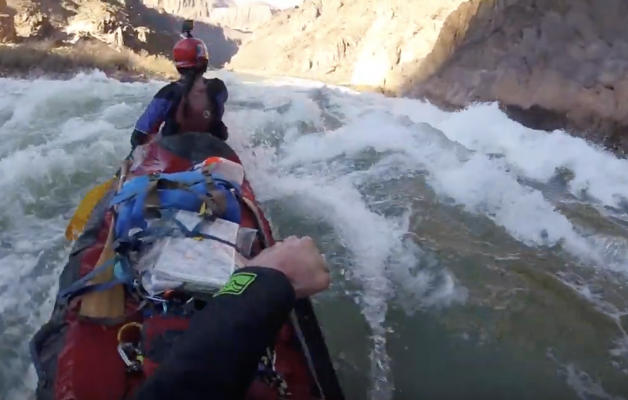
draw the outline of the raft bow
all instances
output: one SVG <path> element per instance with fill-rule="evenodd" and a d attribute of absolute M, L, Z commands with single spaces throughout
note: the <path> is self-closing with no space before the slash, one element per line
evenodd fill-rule
<path fill-rule="evenodd" d="M 60 290 L 51 318 L 36 334 L 31 342 L 32 357 L 38 376 L 37 399 L 111 400 L 125 398 L 147 377 L 153 373 L 168 348 L 188 328 L 190 317 L 219 288 L 209 278 L 201 275 L 197 279 L 166 290 L 155 290 L 154 282 L 164 282 L 182 272 L 172 268 L 158 269 L 159 262 L 154 262 L 150 275 L 137 267 L 157 251 L 161 256 L 169 244 L 208 242 L 201 249 L 219 248 L 234 256 L 234 266 L 240 256 L 252 257 L 275 242 L 270 227 L 246 178 L 239 182 L 228 179 L 203 165 L 204 160 L 215 156 L 241 166 L 239 158 L 227 144 L 206 134 L 189 133 L 159 139 L 144 146 L 144 157 L 128 174 L 127 181 L 118 178 L 119 190 L 111 184 L 93 209 L 83 232 L 76 241 L 59 281 Z M 261 400 L 314 399 L 345 400 L 310 300 L 298 300 L 290 319 L 282 329 L 277 340 L 260 360 L 257 374 L 246 398 Z M 228 232 L 255 232 L 249 251 L 240 247 L 233 234 L 229 237 L 211 231 L 210 227 L 222 226 Z M 168 275 L 158 276 L 159 271 Z"/>

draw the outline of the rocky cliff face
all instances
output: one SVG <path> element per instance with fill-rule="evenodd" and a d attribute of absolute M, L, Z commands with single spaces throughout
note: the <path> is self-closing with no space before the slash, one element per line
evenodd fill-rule
<path fill-rule="evenodd" d="M 11 42 L 15 40 L 16 34 L 13 19 L 14 14 L 12 9 L 7 6 L 6 0 L 0 0 L 0 43 Z"/>
<path fill-rule="evenodd" d="M 16 41 L 28 41 L 44 39 L 50 39 L 62 42 L 75 42 L 81 39 L 89 39 L 98 40 L 116 47 L 127 47 L 137 51 L 144 50 L 156 54 L 172 45 L 175 39 L 175 34 L 170 26 L 160 26 L 150 23 L 151 17 L 142 14 L 139 8 L 141 4 L 136 1 L 112 0 L 103 1 L 95 0 L 70 0 L 62 2 L 51 0 L 8 0 L 7 7 L 11 12 Z"/>
<path fill-rule="evenodd" d="M 267 4 L 255 4 L 228 8 L 216 8 L 212 9 L 207 22 L 221 26 L 248 32 L 254 31 L 270 21 L 276 12 L 276 10 Z"/>
<path fill-rule="evenodd" d="M 264 3 L 258 3 L 243 5 L 239 5 L 232 1 L 220 0 L 143 0 L 143 3 L 148 7 L 155 9 L 162 10 L 170 14 L 184 18 L 192 19 L 210 24 L 246 32 L 250 32 L 256 29 L 270 21 L 276 11 L 273 7 Z"/>
<path fill-rule="evenodd" d="M 85 39 L 101 41 L 115 48 L 127 48 L 137 52 L 170 56 L 174 43 L 181 38 L 180 31 L 182 18 L 178 17 L 146 7 L 140 0 L 33 0 L 0 0 L 0 41 L 8 42 L 15 41 L 20 42 L 46 39 L 64 43 L 72 43 Z M 237 42 L 226 37 L 222 28 L 210 24 L 198 23 L 195 32 L 199 37 L 212 44 L 212 66 L 221 67 L 237 50 Z"/>
<path fill-rule="evenodd" d="M 338 83 L 379 88 L 389 93 L 414 97 L 424 97 L 446 106 L 461 107 L 475 101 L 498 101 L 512 117 L 532 127 L 544 129 L 568 128 L 613 148 L 628 150 L 628 136 L 622 135 L 628 128 L 628 23 L 624 20 L 628 12 L 628 3 L 620 0 L 606 0 L 602 3 L 591 0 L 434 0 L 417 1 L 337 0 L 309 0 L 296 9 L 282 12 L 245 43 L 229 65 L 230 68 L 300 76 Z"/>
<path fill-rule="evenodd" d="M 184 18 L 191 19 L 200 20 L 208 18 L 210 10 L 217 7 L 231 7 L 236 5 L 235 3 L 229 0 L 142 0 L 143 4 L 150 8 L 162 10 L 167 13 Z"/>
<path fill-rule="evenodd" d="M 460 5 L 467 2 L 460 0 L 427 0 L 423 1 L 391 0 L 387 1 L 369 0 L 350 1 L 346 0 L 308 0 L 299 7 L 279 13 L 269 24 L 254 33 L 250 42 L 243 46 L 229 65 L 234 68 L 263 70 L 267 72 L 302 76 L 355 85 L 392 88 L 397 86 L 404 76 L 411 77 L 419 64 L 431 53 L 447 17 Z"/>

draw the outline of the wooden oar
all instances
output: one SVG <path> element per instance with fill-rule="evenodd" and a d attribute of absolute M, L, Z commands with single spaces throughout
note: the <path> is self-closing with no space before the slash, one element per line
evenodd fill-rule
<path fill-rule="evenodd" d="M 110 189 L 117 176 L 114 177 L 90 190 L 85 196 L 77 208 L 68 225 L 65 232 L 66 239 L 71 241 L 76 240 L 83 230 L 94 208 L 103 197 Z"/>
<path fill-rule="evenodd" d="M 93 318 L 116 318 L 125 316 L 125 294 L 123 285 L 117 285 L 111 289 L 106 291 L 87 293 L 82 299 L 79 313 L 83 316 Z M 110 229 L 107 240 L 96 265 L 99 266 L 114 258 L 115 254 L 113 247 L 115 227 L 115 218 L 114 216 Z M 107 282 L 114 279 L 114 266 L 111 266 L 93 279 L 90 283 L 94 284 Z M 118 191 L 122 187 L 130 165 L 129 161 L 125 159 L 121 172 L 119 180 Z"/>
<path fill-rule="evenodd" d="M 123 183 L 124 179 L 120 175 L 122 170 L 118 170 L 111 179 L 91 189 L 85 196 L 75 211 L 66 229 L 65 234 L 66 239 L 70 241 L 76 240 L 83 231 L 86 224 L 89 219 L 94 208 L 98 203 L 111 188 L 116 179 L 120 178 Z M 134 151 L 132 150 L 125 160 L 126 163 Z"/>

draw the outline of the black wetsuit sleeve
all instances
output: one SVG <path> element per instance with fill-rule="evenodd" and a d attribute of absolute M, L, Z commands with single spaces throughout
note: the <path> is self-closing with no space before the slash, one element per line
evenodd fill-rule
<path fill-rule="evenodd" d="M 229 135 L 227 127 L 222 120 L 223 116 L 224 116 L 225 106 L 229 96 L 227 88 L 224 82 L 217 78 L 215 78 L 206 80 L 207 86 L 207 94 L 213 107 L 212 114 L 214 117 L 210 131 L 212 135 L 224 141 L 227 141 Z"/>
<path fill-rule="evenodd" d="M 173 105 L 173 100 L 177 92 L 178 84 L 173 82 L 160 89 L 155 95 L 135 124 L 134 131 L 145 134 L 155 133 L 157 131 L 171 109 Z"/>
<path fill-rule="evenodd" d="M 228 128 L 224 123 L 222 120 L 212 123 L 211 134 L 221 140 L 225 141 L 228 139 L 229 135 Z"/>
<path fill-rule="evenodd" d="M 177 342 L 153 376 L 140 387 L 133 398 L 137 400 L 243 400 L 254 377 L 257 366 L 267 347 L 273 344 L 282 326 L 288 319 L 295 302 L 295 294 L 291 284 L 285 275 L 273 269 L 258 267 L 249 267 L 238 270 L 237 274 L 251 274 L 255 277 L 239 294 L 227 293 L 214 297 L 201 312 L 197 313 L 192 319 L 190 328 Z"/>

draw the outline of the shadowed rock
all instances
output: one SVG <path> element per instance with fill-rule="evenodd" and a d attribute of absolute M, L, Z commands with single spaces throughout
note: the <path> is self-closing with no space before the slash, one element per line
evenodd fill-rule
<path fill-rule="evenodd" d="M 115 49 L 128 49 L 142 54 L 171 56 L 172 48 L 176 42 L 181 39 L 180 29 L 183 18 L 147 7 L 139 0 L 72 0 L 61 2 L 54 0 L 9 0 L 6 8 L 10 13 L 1 12 L 4 4 L 0 3 L 0 22 L 4 20 L 7 24 L 0 27 L 0 41 L 16 41 L 20 43 L 39 40 L 58 41 L 60 45 L 87 40 L 96 40 L 109 45 Z M 237 50 L 239 40 L 226 37 L 223 28 L 198 21 L 195 30 L 196 35 L 208 43 L 212 56 L 210 63 L 213 67 L 222 67 Z"/>
<path fill-rule="evenodd" d="M 277 11 L 271 6 L 262 2 L 243 5 L 239 5 L 235 2 L 230 0 L 143 0 L 143 3 L 148 7 L 155 9 L 160 9 L 170 14 L 181 17 L 186 18 L 243 32 L 250 32 L 258 28 L 269 21 Z"/>
<path fill-rule="evenodd" d="M 509 115 L 528 126 L 544 129 L 564 128 L 621 152 L 628 150 L 628 142 L 623 134 L 628 124 L 628 23 L 624 20 L 628 12 L 628 3 L 618 0 L 607 0 L 603 4 L 589 0 L 464 0 L 388 1 L 309 0 L 298 8 L 278 13 L 271 22 L 255 32 L 251 40 L 243 45 L 229 64 L 228 68 L 298 76 L 380 90 L 389 94 L 428 99 L 444 107 L 457 108 L 476 102 L 498 101 Z"/>
<path fill-rule="evenodd" d="M 13 23 L 14 11 L 13 9 L 7 6 L 6 0 L 0 0 L 0 43 L 11 42 L 15 40 L 16 36 L 15 28 Z"/>

